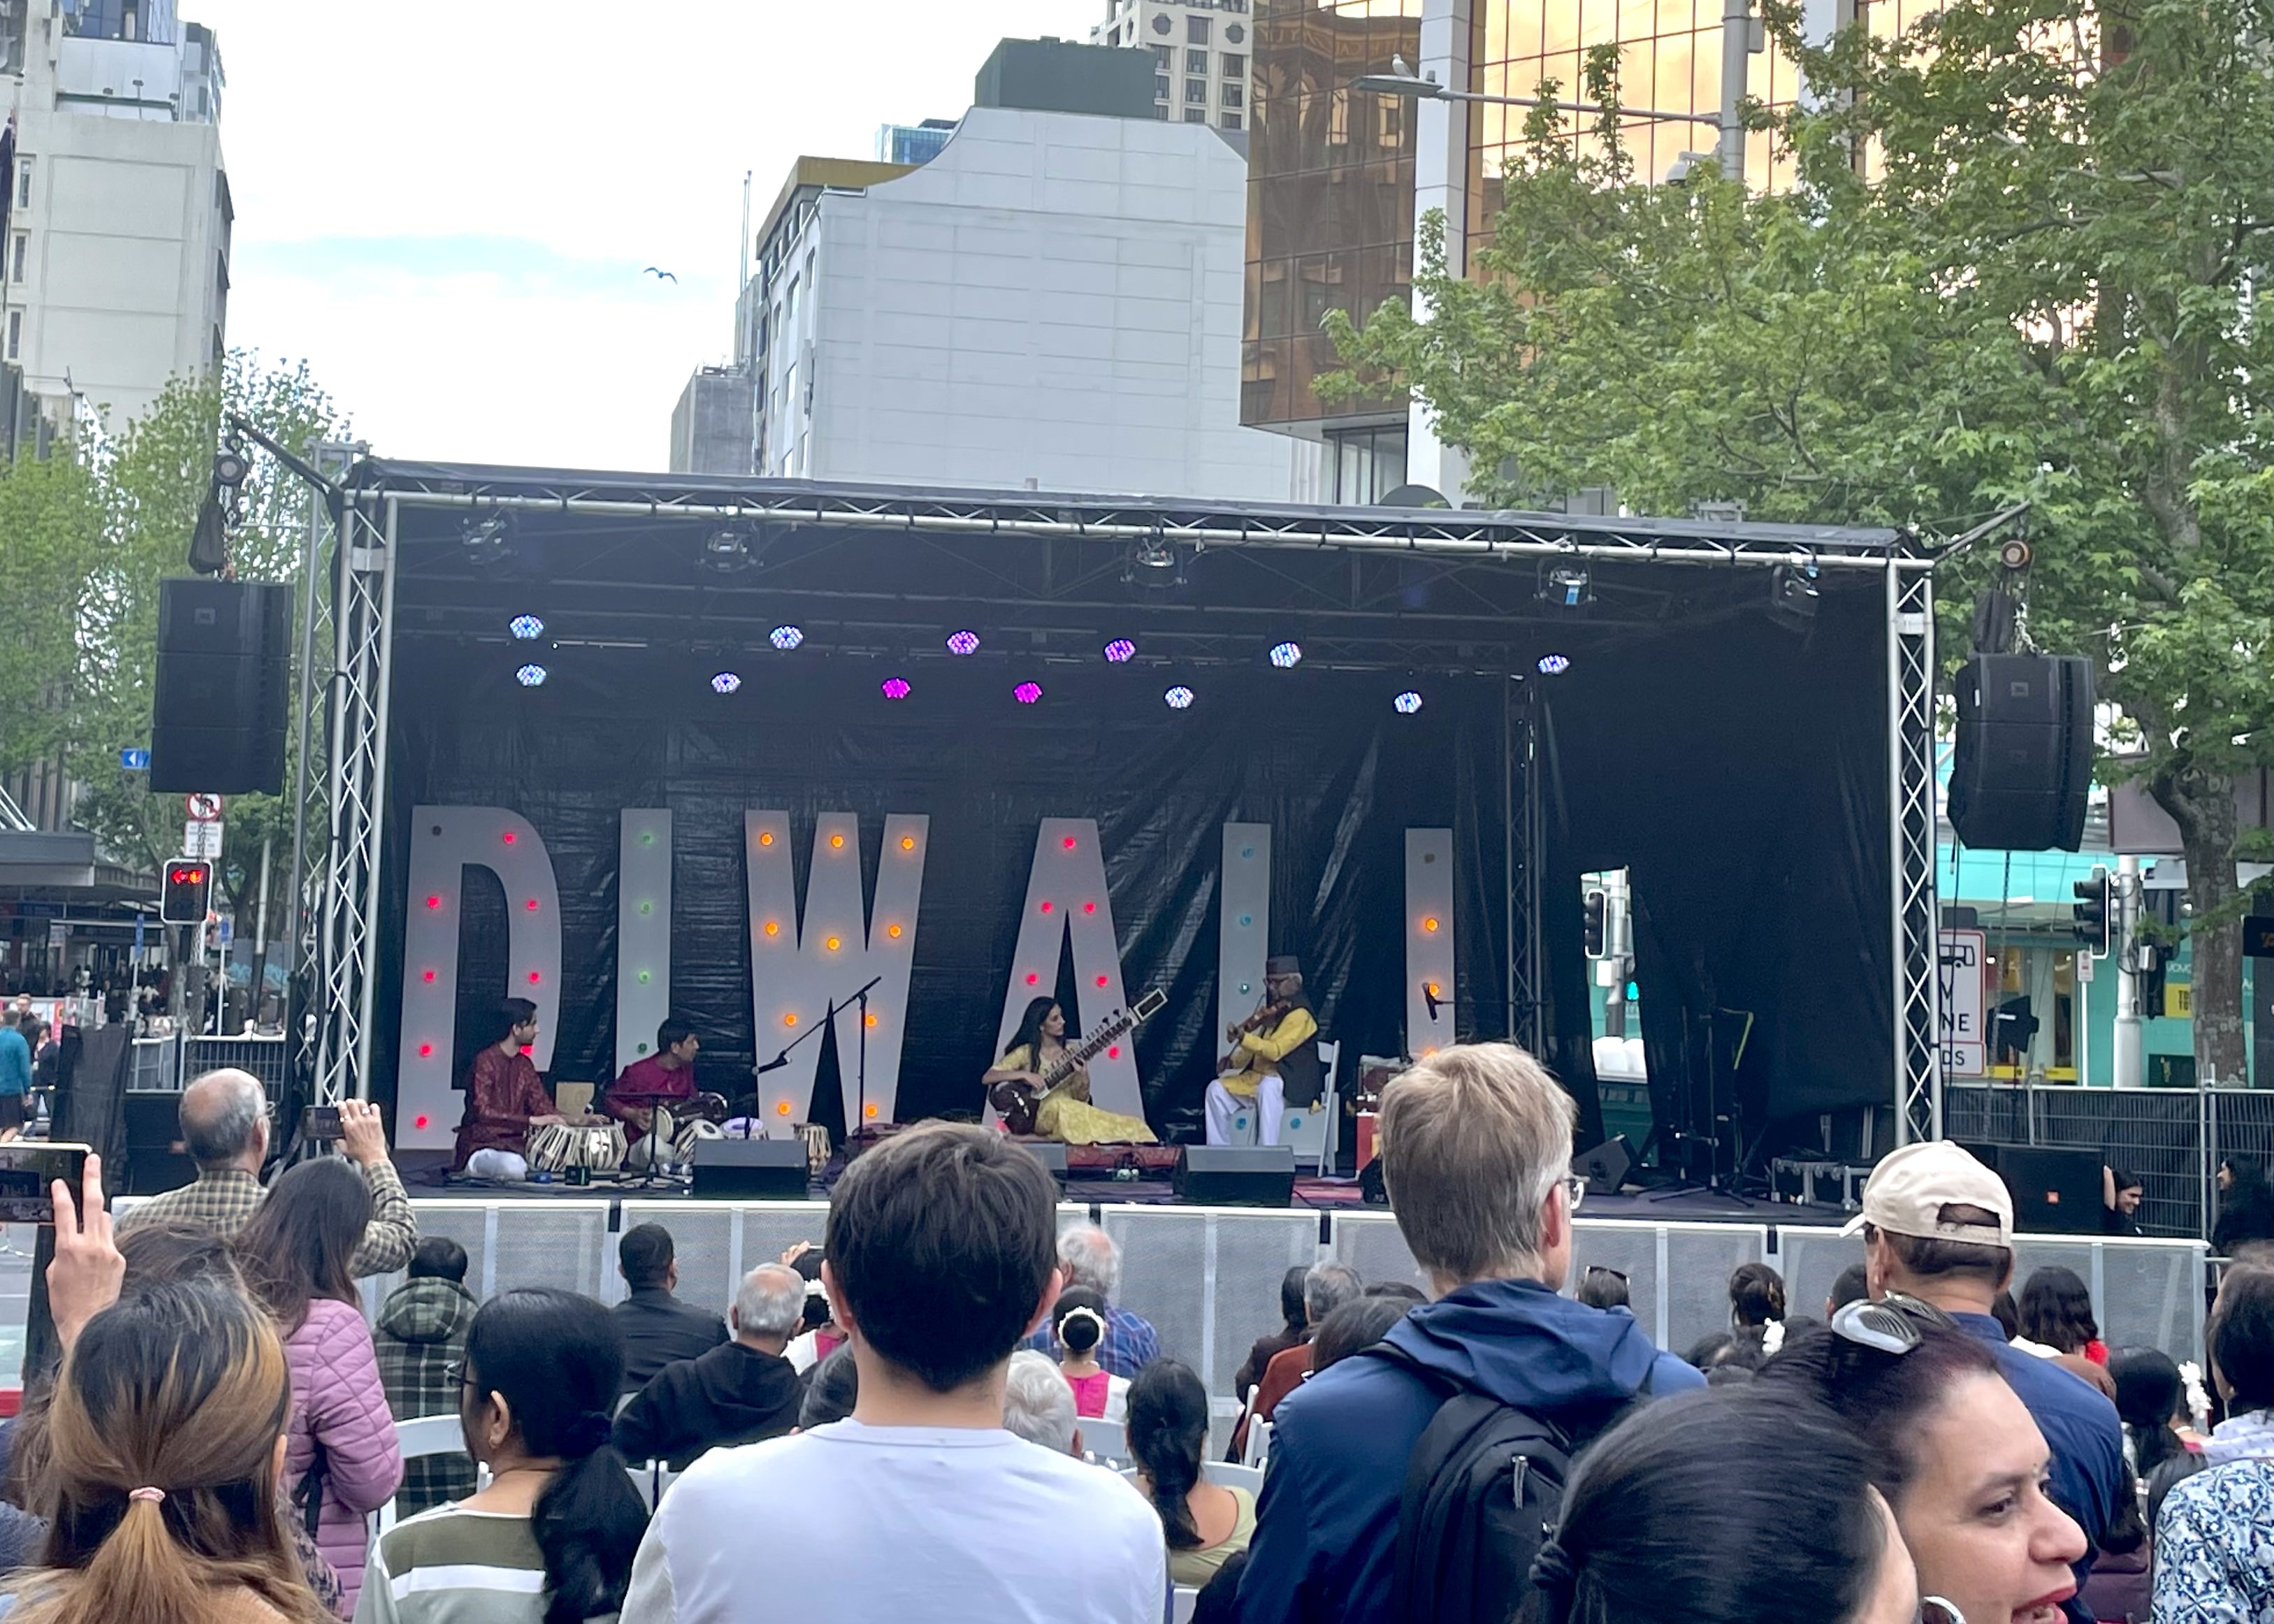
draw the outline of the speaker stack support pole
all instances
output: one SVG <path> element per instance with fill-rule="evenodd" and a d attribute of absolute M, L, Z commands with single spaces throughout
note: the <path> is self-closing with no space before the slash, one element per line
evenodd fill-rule
<path fill-rule="evenodd" d="M 2135 933 L 2139 914 L 2140 876 L 2138 857 L 2127 854 L 2120 856 L 2117 880 L 2112 898 L 2112 930 L 2115 944 L 2116 997 L 2112 1061 L 2112 1082 L 2119 1089 L 2142 1086 L 2143 1031 Z"/>
<path fill-rule="evenodd" d="M 1934 692 L 1935 665 L 1931 560 L 1891 553 L 1885 566 L 1892 1028 L 1896 1143 L 1942 1137 L 1942 1085 L 1939 1048 L 1939 912 L 1935 891 L 1936 839 Z"/>

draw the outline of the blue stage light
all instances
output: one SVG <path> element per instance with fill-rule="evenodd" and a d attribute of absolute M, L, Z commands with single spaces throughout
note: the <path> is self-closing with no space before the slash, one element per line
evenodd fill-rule
<path fill-rule="evenodd" d="M 1399 713 L 1410 715 L 1417 712 L 1422 708 L 1423 701 L 1419 693 L 1411 690 L 1406 690 L 1397 695 L 1393 701 L 1394 707 Z"/>
<path fill-rule="evenodd" d="M 1274 666 L 1283 669 L 1291 669 L 1299 663 L 1304 655 L 1300 645 L 1291 641 L 1277 643 L 1269 650 L 1269 658 Z"/>
<path fill-rule="evenodd" d="M 1571 662 L 1568 657 L 1560 653 L 1549 653 L 1540 658 L 1536 664 L 1539 673 L 1544 675 L 1560 675 L 1570 668 Z"/>
<path fill-rule="evenodd" d="M 521 614 L 510 620 L 508 629 L 515 639 L 526 641 L 534 640 L 541 636 L 545 629 L 545 622 L 535 614 Z"/>
<path fill-rule="evenodd" d="M 535 688 L 544 685 L 550 673 L 541 665 L 531 663 L 520 666 L 516 673 L 516 681 L 525 688 Z"/>
<path fill-rule="evenodd" d="M 793 650 L 799 647 L 804 639 L 804 635 L 801 628 L 794 625 L 784 625 L 774 628 L 769 635 L 769 640 L 775 649 L 785 651 Z"/>
<path fill-rule="evenodd" d="M 737 691 L 742 685 L 742 680 L 737 673 L 731 671 L 723 671 L 712 676 L 711 685 L 714 691 L 721 695 L 731 695 Z"/>
<path fill-rule="evenodd" d="M 1189 708 L 1196 697 L 1190 688 L 1178 684 L 1167 689 L 1163 695 L 1164 703 L 1172 710 L 1181 710 Z"/>

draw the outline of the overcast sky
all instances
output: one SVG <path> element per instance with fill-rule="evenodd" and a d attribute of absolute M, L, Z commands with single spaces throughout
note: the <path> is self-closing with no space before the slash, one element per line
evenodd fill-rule
<path fill-rule="evenodd" d="M 1086 38 L 1105 0 L 674 0 L 674 4 L 403 0 L 344 4 L 295 0 L 182 0 L 181 15 L 215 29 L 228 77 L 221 130 L 237 209 L 228 338 L 269 358 L 305 358 L 377 453 L 401 457 L 642 470 L 666 467 L 670 410 L 693 367 L 729 359 L 744 172 L 760 218 L 799 154 L 870 158 L 877 124 L 962 114 L 977 67 L 1002 36 Z M 676 274 L 676 285 L 644 274 L 650 264 Z"/>

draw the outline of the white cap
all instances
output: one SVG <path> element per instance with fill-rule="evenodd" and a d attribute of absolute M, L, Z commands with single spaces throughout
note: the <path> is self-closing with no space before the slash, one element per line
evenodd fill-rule
<path fill-rule="evenodd" d="M 1866 1184 L 1860 1214 L 1843 1228 L 1842 1235 L 1856 1235 L 1867 1224 L 1887 1233 L 2012 1249 L 2014 1217 L 2010 1194 L 1999 1177 L 1959 1145 L 1945 1139 L 1910 1144 L 1888 1154 L 1878 1163 Z M 1975 1207 L 1995 1214 L 1995 1222 L 1949 1221 L 1942 1214 L 1951 1207 Z"/>

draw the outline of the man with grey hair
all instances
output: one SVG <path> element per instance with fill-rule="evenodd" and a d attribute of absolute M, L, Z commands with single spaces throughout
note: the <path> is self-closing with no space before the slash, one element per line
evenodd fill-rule
<path fill-rule="evenodd" d="M 1398 1320 L 1379 1344 L 1311 1377 L 1277 1405 L 1268 1475 L 1237 1602 L 1241 1624 L 1335 1620 L 1343 1624 L 1391 1624 L 1395 1576 L 1411 1563 L 1434 1574 L 1434 1550 L 1400 1551 L 1400 1505 L 1417 1450 L 1450 1474 L 1470 1460 L 1434 1420 L 1452 1397 L 1487 1400 L 1483 1421 L 1466 1404 L 1447 1417 L 1496 1440 L 1510 1410 L 1577 1450 L 1636 1400 L 1703 1385 L 1702 1375 L 1657 1348 L 1632 1317 L 1595 1309 L 1558 1296 L 1569 1273 L 1580 1183 L 1570 1176 L 1574 1109 L 1568 1094 L 1531 1055 L 1509 1043 L 1447 1046 L 1394 1079 L 1382 1092 L 1378 1149 L 1394 1216 L 1434 1299 Z M 1520 1461 L 1511 1455 L 1487 1492 L 1526 1502 Z M 1530 1557 L 1517 1553 L 1513 1570 L 1521 1575 Z M 1449 1479 L 1431 1477 L 1433 1497 Z"/>
<path fill-rule="evenodd" d="M 1020 1349 L 1012 1356 L 1005 1380 L 1004 1427 L 1018 1437 L 1056 1453 L 1081 1458 L 1083 1450 L 1074 1396 L 1061 1370 L 1048 1356 L 1030 1349 Z"/>
<path fill-rule="evenodd" d="M 783 1351 L 802 1324 L 807 1285 L 796 1269 L 769 1262 L 749 1271 L 742 1282 L 729 1315 L 734 1338 L 699 1356 L 668 1364 L 624 1406 L 614 1421 L 614 1446 L 631 1462 L 664 1458 L 679 1470 L 712 1447 L 752 1442 L 787 1432 L 797 1425 L 801 1397 L 800 1380 Z"/>
<path fill-rule="evenodd" d="M 1088 1287 L 1106 1301 L 1104 1335 L 1096 1352 L 1100 1365 L 1112 1375 L 1132 1380 L 1144 1365 L 1160 1355 L 1157 1333 L 1147 1320 L 1115 1304 L 1120 1278 L 1121 1253 L 1118 1244 L 1103 1230 L 1092 1226 L 1078 1226 L 1061 1232 L 1058 1243 L 1058 1254 L 1065 1288 Z M 1061 1353 L 1051 1322 L 1047 1319 L 1020 1346 L 1058 1358 Z"/>
<path fill-rule="evenodd" d="M 245 1071 L 227 1067 L 199 1077 L 184 1091 L 178 1110 L 183 1147 L 200 1168 L 195 1183 L 144 1201 L 118 1222 L 120 1235 L 154 1223 L 182 1223 L 207 1227 L 232 1241 L 251 1219 L 267 1192 L 259 1180 L 270 1145 L 269 1104 L 261 1080 Z M 379 1109 L 361 1101 L 342 1101 L 340 1151 L 360 1169 L 372 1195 L 373 1214 L 350 1267 L 358 1277 L 392 1273 L 407 1266 L 418 1237 L 406 1191 L 388 1156 Z"/>
<path fill-rule="evenodd" d="M 1364 1295 L 1364 1282 L 1357 1271 L 1343 1264 L 1330 1261 L 1314 1264 L 1306 1273 L 1303 1285 L 1306 1326 L 1300 1342 L 1273 1356 L 1249 1397 L 1249 1407 L 1237 1427 L 1232 1441 L 1235 1450 L 1244 1450 L 1250 1422 L 1272 1420 L 1279 1402 L 1305 1381 L 1311 1370 L 1312 1352 L 1309 1344 L 1321 1322 L 1337 1308 Z"/>

